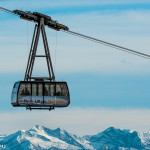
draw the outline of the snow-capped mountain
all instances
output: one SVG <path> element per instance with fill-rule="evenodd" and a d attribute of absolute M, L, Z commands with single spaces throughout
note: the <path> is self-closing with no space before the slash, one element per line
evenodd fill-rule
<path fill-rule="evenodd" d="M 47 149 L 52 150 L 75 150 L 79 149 L 100 150 L 149 150 L 150 148 L 150 132 L 144 133 L 139 133 L 135 131 L 118 129 L 111 127 L 102 132 L 95 135 L 86 135 L 82 137 L 77 136 L 69 133 L 63 129 L 62 128 L 58 128 L 54 130 L 52 130 L 48 128 L 41 126 L 37 125 L 32 128 L 31 129 L 26 131 L 24 130 L 19 131 L 13 134 L 8 135 L 4 135 L 0 134 L 0 145 L 1 145 L 3 149 L 12 150 L 43 150 Z"/>
<path fill-rule="evenodd" d="M 137 131 L 125 130 L 118 129 L 111 127 L 101 133 L 94 135 L 89 138 L 88 139 L 92 145 L 95 149 L 100 149 L 104 148 L 117 150 L 115 149 L 121 149 L 125 148 L 130 149 L 139 149 L 137 150 L 143 149 L 143 148 L 140 137 L 139 138 Z"/>

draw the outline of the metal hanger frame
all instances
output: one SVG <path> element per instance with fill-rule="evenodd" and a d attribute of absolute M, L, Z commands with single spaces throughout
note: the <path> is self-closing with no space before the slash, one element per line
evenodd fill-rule
<path fill-rule="evenodd" d="M 40 18 L 40 22 L 39 23 L 35 25 L 32 41 L 29 55 L 27 65 L 25 74 L 24 81 L 39 80 L 46 80 L 55 81 L 55 77 L 53 69 L 53 67 L 51 59 L 50 52 L 47 39 L 46 33 L 45 29 L 44 18 Z M 35 59 L 37 57 L 45 57 L 47 62 L 48 71 L 49 75 L 49 77 L 32 77 L 32 75 Z M 40 35 L 40 31 L 42 33 L 43 45 L 44 45 L 45 55 L 36 55 L 37 51 L 38 44 Z"/>

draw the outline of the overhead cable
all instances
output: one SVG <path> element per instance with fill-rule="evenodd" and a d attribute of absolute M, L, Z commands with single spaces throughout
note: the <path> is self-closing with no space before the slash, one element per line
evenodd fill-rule
<path fill-rule="evenodd" d="M 17 14 L 16 14 L 12 11 L 2 7 L 0 7 L 0 10 L 7 13 L 18 16 Z"/>
<path fill-rule="evenodd" d="M 114 44 L 108 42 L 98 39 L 85 35 L 72 31 L 69 30 L 69 31 L 60 30 L 62 31 L 70 34 L 73 35 L 86 39 L 92 41 L 105 45 L 116 49 L 130 53 L 135 55 L 149 59 L 150 59 L 150 55 L 137 51 L 127 48 Z"/>

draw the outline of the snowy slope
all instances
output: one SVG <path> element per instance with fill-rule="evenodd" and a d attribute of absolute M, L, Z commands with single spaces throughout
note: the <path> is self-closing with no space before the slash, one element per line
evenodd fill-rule
<path fill-rule="evenodd" d="M 137 150 L 143 149 L 142 145 L 141 140 L 138 135 L 136 131 L 124 130 L 118 129 L 111 127 L 101 133 L 92 136 L 88 139 L 93 147 L 96 149 L 103 149 L 101 148 L 114 149 L 122 148 L 131 149 L 139 149 Z"/>
<path fill-rule="evenodd" d="M 139 138 L 140 138 L 143 145 L 144 145 L 145 149 L 150 150 L 150 132 L 144 132 L 142 133 L 138 133 Z"/>
<path fill-rule="evenodd" d="M 13 134 L 7 135 L 1 135 L 0 133 L 0 145 L 6 145 L 7 150 L 14 150 L 12 149 L 19 150 L 44 150 L 42 149 L 62 150 L 66 149 L 71 150 L 83 149 L 98 150 L 98 149 L 103 150 L 110 150 L 108 149 L 115 150 L 119 149 L 122 150 L 149 150 L 150 148 L 150 132 L 138 133 L 135 131 L 118 129 L 111 127 L 100 133 L 91 136 L 87 135 L 83 137 L 80 137 L 69 133 L 63 129 L 62 128 L 58 128 L 54 130 L 52 130 L 48 128 L 41 126 L 37 125 L 32 128 L 31 129 L 26 131 L 24 130 L 19 131 Z"/>
<path fill-rule="evenodd" d="M 60 128 L 55 129 L 57 130 L 52 130 L 45 127 L 36 125 L 37 126 L 35 126 L 29 130 L 28 131 L 22 130 L 8 136 L 5 137 L 4 136 L 2 141 L 0 141 L 0 145 L 6 145 L 8 150 L 16 149 L 20 150 L 35 149 L 33 150 L 42 149 L 66 149 L 70 150 L 75 149 L 87 149 L 91 148 L 87 143 L 86 145 L 86 140 L 84 140 L 81 138 L 74 135 L 70 134 L 64 130 Z"/>

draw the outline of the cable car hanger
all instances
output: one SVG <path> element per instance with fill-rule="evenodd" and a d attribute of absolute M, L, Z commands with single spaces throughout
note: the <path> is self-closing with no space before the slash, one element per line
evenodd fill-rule
<path fill-rule="evenodd" d="M 36 109 L 46 109 L 51 110 L 55 108 L 56 107 L 67 107 L 70 103 L 70 98 L 69 89 L 67 83 L 68 82 L 61 82 L 55 81 L 55 77 L 53 69 L 52 61 L 51 60 L 49 48 L 46 34 L 45 27 L 46 26 L 57 31 L 62 31 L 66 33 L 80 37 L 85 39 L 105 45 L 113 48 L 133 54 L 142 57 L 149 59 L 150 59 L 150 55 L 134 50 L 129 49 L 118 45 L 114 44 L 101 40 L 85 35 L 72 31 L 66 26 L 62 24 L 61 24 L 54 20 L 49 16 L 36 12 L 25 11 L 19 10 L 14 10 L 12 11 L 2 7 L 0 7 L 0 10 L 10 14 L 18 16 L 22 19 L 29 21 L 32 21 L 36 23 L 35 26 L 32 41 L 29 55 L 25 74 L 24 81 L 21 81 L 15 82 L 12 92 L 11 99 L 11 104 L 15 107 L 26 107 L 26 109 L 31 109 L 29 110 Z M 49 77 L 32 77 L 32 73 L 34 65 L 34 62 L 36 57 L 45 57 L 47 62 Z M 40 31 L 42 33 L 42 37 L 45 51 L 45 55 L 36 55 L 39 39 L 40 35 Z"/>

